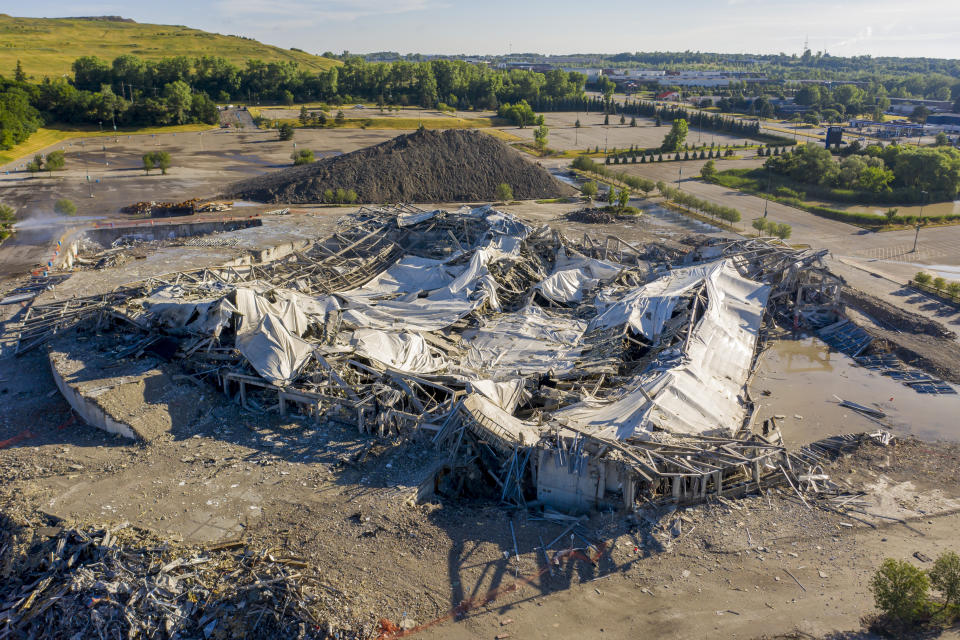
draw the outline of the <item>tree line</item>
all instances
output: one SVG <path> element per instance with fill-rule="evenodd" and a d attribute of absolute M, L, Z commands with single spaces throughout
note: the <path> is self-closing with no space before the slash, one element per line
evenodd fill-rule
<path fill-rule="evenodd" d="M 433 60 L 425 62 L 366 63 L 361 57 L 348 57 L 342 65 L 318 72 L 304 69 L 290 61 L 272 62 L 249 60 L 241 67 L 215 55 L 192 58 L 180 56 L 147 61 L 132 55 L 122 55 L 109 61 L 93 56 L 79 57 L 72 63 L 73 77 L 30 82 L 19 66 L 12 79 L 0 76 L 0 149 L 20 143 L 45 123 L 56 122 L 130 126 L 217 122 L 216 102 L 272 102 L 291 105 L 296 102 L 324 101 L 339 105 L 354 101 L 374 101 L 379 104 L 414 105 L 430 108 L 443 104 L 461 109 L 497 109 L 502 103 L 567 104 L 583 99 L 585 75 L 556 69 L 545 74 L 523 70 L 500 70 L 456 60 Z"/>
<path fill-rule="evenodd" d="M 671 187 L 662 181 L 658 181 L 655 186 L 665 199 L 674 203 L 729 223 L 735 223 L 741 221 L 741 215 L 738 210 L 701 199 L 679 189 Z"/>

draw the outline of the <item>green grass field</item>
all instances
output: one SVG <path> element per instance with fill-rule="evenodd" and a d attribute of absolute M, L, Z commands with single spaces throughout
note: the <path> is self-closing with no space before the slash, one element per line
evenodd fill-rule
<path fill-rule="evenodd" d="M 11 77 L 19 58 L 26 73 L 35 79 L 72 74 L 71 63 L 79 56 L 94 55 L 109 61 L 120 55 L 131 54 L 149 60 L 180 55 L 193 58 L 204 55 L 221 56 L 240 66 L 250 59 L 259 59 L 265 62 L 292 61 L 306 69 L 321 70 L 340 63 L 334 60 L 297 51 L 288 50 L 239 37 L 216 34 L 180 26 L 145 24 L 100 20 L 21 18 L 0 14 L 0 74 Z"/>
<path fill-rule="evenodd" d="M 92 126 L 50 125 L 50 127 L 41 127 L 24 142 L 9 149 L 0 152 L 0 165 L 9 163 L 19 159 L 29 157 L 47 147 L 72 138 L 89 137 L 111 137 L 121 135 L 138 135 L 162 133 L 196 132 L 217 129 L 216 125 L 196 124 L 161 127 L 120 128 L 115 132 L 111 130 L 100 131 L 98 127 Z"/>

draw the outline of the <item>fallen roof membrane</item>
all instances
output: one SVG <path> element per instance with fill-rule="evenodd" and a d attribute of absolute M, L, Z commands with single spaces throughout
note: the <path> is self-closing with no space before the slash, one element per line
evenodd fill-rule
<path fill-rule="evenodd" d="M 71 301 L 72 315 L 65 306 L 41 310 L 40 318 L 61 317 L 64 327 L 77 327 L 79 319 L 109 312 L 120 330 L 148 336 L 161 332 L 177 342 L 176 356 L 191 373 L 225 386 L 235 383 L 282 394 L 279 411 L 289 402 L 304 402 L 318 418 L 331 410 L 355 416 L 361 428 L 385 431 L 427 425 L 439 430 L 457 415 L 498 430 L 500 439 L 526 446 L 565 427 L 611 441 L 647 441 L 655 430 L 681 435 L 734 434 L 742 427 L 749 410 L 744 392 L 768 298 L 774 288 L 795 287 L 801 267 L 819 257 L 752 240 L 702 244 L 669 260 L 657 246 L 648 254 L 610 235 L 604 245 L 587 238 L 577 243 L 546 227 L 534 228 L 511 215 L 486 207 L 425 211 L 406 205 L 395 208 L 365 208 L 342 221 L 333 235 L 272 263 L 168 274 L 102 297 Z M 134 354 L 116 348 L 118 358 Z"/>

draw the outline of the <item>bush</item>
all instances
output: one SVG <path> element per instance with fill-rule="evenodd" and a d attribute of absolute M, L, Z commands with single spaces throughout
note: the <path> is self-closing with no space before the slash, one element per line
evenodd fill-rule
<path fill-rule="evenodd" d="M 944 599 L 944 607 L 960 602 L 960 556 L 954 552 L 945 552 L 939 556 L 929 574 L 930 580 L 934 588 L 940 592 Z M 951 287 L 955 285 L 960 289 L 960 283 L 951 283 Z"/>
<path fill-rule="evenodd" d="M 278 130 L 279 140 L 284 141 L 288 141 L 293 139 L 294 135 L 294 128 L 291 124 L 287 123 L 283 123 L 279 125 Z"/>
<path fill-rule="evenodd" d="M 907 562 L 887 558 L 871 579 L 870 588 L 874 595 L 876 606 L 888 617 L 907 624 L 914 623 L 923 617 L 927 608 L 927 596 L 930 583 L 926 573 Z"/>
<path fill-rule="evenodd" d="M 143 161 L 143 167 L 146 173 L 155 167 L 160 168 L 163 175 L 166 175 L 168 170 L 171 165 L 171 158 L 169 153 L 165 151 L 155 151 L 144 155 L 142 159 Z"/>
<path fill-rule="evenodd" d="M 800 199 L 800 194 L 796 191 L 787 187 L 781 186 L 777 186 L 773 191 L 774 195 L 781 197 L 793 198 Z"/>
<path fill-rule="evenodd" d="M 946 290 L 949 295 L 954 298 L 960 297 L 960 282 L 950 282 L 947 286 Z"/>
<path fill-rule="evenodd" d="M 500 183 L 496 188 L 496 199 L 500 201 L 508 201 L 513 199 L 513 193 L 512 189 L 510 185 L 506 183 Z"/>
<path fill-rule="evenodd" d="M 45 169 L 49 172 L 52 177 L 52 171 L 58 171 L 63 169 L 65 165 L 65 154 L 61 149 L 48 153 L 45 160 Z"/>
<path fill-rule="evenodd" d="M 914 281 L 919 284 L 924 285 L 929 285 L 932 280 L 932 276 L 929 274 L 921 271 L 917 273 L 914 277 Z"/>
<path fill-rule="evenodd" d="M 942 277 L 937 277 L 932 280 L 932 285 L 936 290 L 941 291 L 945 289 L 946 285 L 946 280 Z"/>
<path fill-rule="evenodd" d="M 717 172 L 714 161 L 712 160 L 708 160 L 701 169 L 700 175 L 705 181 L 711 182 L 716 178 Z"/>
<path fill-rule="evenodd" d="M 54 205 L 54 211 L 61 215 L 73 215 L 78 211 L 76 206 L 70 199 L 62 198 L 56 201 Z"/>
<path fill-rule="evenodd" d="M 583 195 L 592 200 L 596 196 L 598 189 L 596 182 L 590 181 L 583 184 L 581 191 Z"/>
<path fill-rule="evenodd" d="M 308 149 L 301 149 L 291 154 L 291 158 L 295 166 L 298 165 L 302 165 L 312 163 L 316 160 L 313 151 Z"/>
<path fill-rule="evenodd" d="M 772 234 L 782 240 L 788 240 L 792 233 L 792 227 L 786 223 L 770 223 L 768 228 Z"/>

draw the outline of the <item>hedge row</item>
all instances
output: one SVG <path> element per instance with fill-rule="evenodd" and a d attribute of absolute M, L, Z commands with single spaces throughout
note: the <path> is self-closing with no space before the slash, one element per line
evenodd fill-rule
<path fill-rule="evenodd" d="M 646 194 L 653 190 L 656 187 L 653 181 L 637 176 L 630 175 L 622 172 L 612 171 L 603 164 L 598 163 L 585 156 L 578 156 L 572 163 L 573 168 L 603 176 L 613 180 L 616 180 Z"/>

